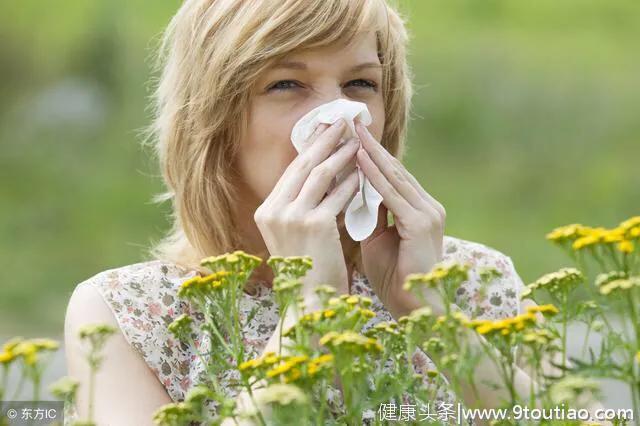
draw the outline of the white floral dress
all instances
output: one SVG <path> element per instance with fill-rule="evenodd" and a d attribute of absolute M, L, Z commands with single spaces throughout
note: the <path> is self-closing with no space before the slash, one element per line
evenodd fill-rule
<path fill-rule="evenodd" d="M 177 297 L 177 290 L 185 280 L 197 275 L 196 271 L 186 270 L 177 265 L 158 260 L 152 260 L 102 271 L 77 285 L 93 285 L 99 292 L 113 313 L 126 340 L 141 356 L 166 390 L 173 401 L 182 401 L 189 389 L 203 381 L 206 376 L 204 366 L 192 346 L 177 340 L 168 330 L 168 325 L 183 312 L 194 317 L 194 330 L 200 330 L 198 323 L 204 321 L 201 313 L 192 311 L 190 303 Z M 519 302 L 521 290 L 524 285 L 516 270 L 510 257 L 485 245 L 445 235 L 444 242 L 443 260 L 453 260 L 470 264 L 469 279 L 462 284 L 457 294 L 457 303 L 467 316 L 476 318 L 497 319 L 519 314 Z M 257 306 L 259 311 L 244 328 L 246 349 L 258 357 L 276 328 L 279 317 L 273 291 L 269 286 L 255 285 L 255 294 L 243 293 L 240 306 L 241 322 Z M 373 302 L 371 309 L 377 314 L 364 326 L 363 332 L 380 321 L 395 321 L 372 290 L 366 277 L 354 269 L 351 293 L 370 297 Z M 418 348 L 412 357 L 416 372 L 424 374 L 435 367 L 426 354 Z M 481 292 L 480 271 L 486 267 L 494 267 L 503 274 Z M 229 396 L 235 396 L 238 392 L 237 388 L 224 386 L 231 379 L 239 379 L 238 371 L 228 370 L 219 377 L 219 381 Z M 208 336 L 204 333 L 193 332 L 196 347 L 208 347 Z M 67 412 L 66 422 L 76 418 L 75 407 L 65 407 Z M 341 402 L 337 391 L 331 387 L 329 394 L 331 400 Z M 363 420 L 370 419 L 377 414 L 371 410 L 363 412 Z M 215 412 L 216 403 L 211 402 L 211 410 Z"/>

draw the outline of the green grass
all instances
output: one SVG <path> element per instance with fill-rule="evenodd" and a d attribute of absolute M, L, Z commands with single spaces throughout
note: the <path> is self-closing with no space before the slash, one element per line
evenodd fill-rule
<path fill-rule="evenodd" d="M 416 0 L 399 2 L 408 15 L 411 34 L 410 58 L 415 74 L 416 96 L 405 165 L 448 210 L 446 234 L 484 243 L 509 254 L 526 283 L 570 261 L 543 239 L 546 232 L 556 226 L 573 222 L 609 226 L 640 212 L 640 176 L 638 172 L 640 136 L 640 60 L 636 52 L 640 31 L 640 8 L 636 1 L 545 0 L 533 2 Z M 168 209 L 148 202 L 161 187 L 153 161 L 139 147 L 135 132 L 147 123 L 146 101 L 150 50 L 179 2 L 166 4 L 137 1 L 63 2 L 50 6 L 33 0 L 5 4 L 0 21 L 0 91 L 4 96 L 0 106 L 0 247 L 2 286 L 0 292 L 0 334 L 61 333 L 67 299 L 77 283 L 102 270 L 142 260 L 142 248 L 166 229 Z M 34 97 L 64 78 L 83 79 L 101 90 L 105 112 L 103 121 L 93 126 L 44 124 L 30 115 Z"/>

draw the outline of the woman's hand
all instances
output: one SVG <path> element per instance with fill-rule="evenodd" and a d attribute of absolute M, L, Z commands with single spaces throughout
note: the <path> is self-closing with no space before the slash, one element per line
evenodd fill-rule
<path fill-rule="evenodd" d="M 359 144 L 356 139 L 352 139 L 333 152 L 346 128 L 346 122 L 342 119 L 330 126 L 321 123 L 310 138 L 312 142 L 309 147 L 291 162 L 267 198 L 255 211 L 254 218 L 270 254 L 281 256 L 300 256 L 307 255 L 312 258 L 313 266 L 304 279 L 305 287 L 303 293 L 306 298 L 314 298 L 313 290 L 319 284 L 328 284 L 336 287 L 340 295 L 348 293 L 349 280 L 337 224 L 337 217 L 356 192 L 358 187 L 355 157 Z M 353 169 L 352 173 L 326 195 L 332 181 L 341 171 Z"/>
<path fill-rule="evenodd" d="M 411 273 L 426 273 L 443 258 L 443 242 L 446 212 L 443 206 L 423 189 L 416 179 L 408 172 L 401 162 L 389 153 L 360 122 L 356 122 L 356 130 L 360 138 L 362 148 L 358 150 L 357 159 L 358 165 L 374 187 L 384 197 L 378 213 L 378 222 L 375 230 L 369 237 L 361 242 L 362 259 L 364 272 L 378 297 L 391 313 L 412 310 L 416 302 L 412 295 L 402 288 L 406 276 Z M 394 225 L 387 226 L 387 210 L 391 211 L 394 217 Z"/>

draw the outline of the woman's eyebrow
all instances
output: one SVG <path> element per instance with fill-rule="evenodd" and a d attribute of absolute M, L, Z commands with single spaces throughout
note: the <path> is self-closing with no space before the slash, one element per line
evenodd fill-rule
<path fill-rule="evenodd" d="M 283 61 L 274 65 L 272 69 L 281 69 L 279 68 L 287 69 L 291 69 L 306 70 L 307 66 L 305 62 L 289 61 Z M 382 67 L 380 63 L 370 62 L 366 62 L 353 66 L 349 71 L 359 71 L 363 69 L 372 68 L 380 68 Z"/>

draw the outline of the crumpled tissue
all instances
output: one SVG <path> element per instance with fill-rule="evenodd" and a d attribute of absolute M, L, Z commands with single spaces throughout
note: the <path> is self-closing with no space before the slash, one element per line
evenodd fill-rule
<path fill-rule="evenodd" d="M 371 125 L 372 119 L 371 115 L 365 103 L 341 99 L 337 99 L 331 102 L 320 105 L 301 117 L 294 126 L 291 133 L 291 141 L 299 154 L 305 151 L 310 145 L 309 138 L 320 123 L 332 124 L 341 118 L 345 119 L 349 128 L 345 130 L 342 141 L 340 141 L 338 147 L 351 137 L 357 137 L 354 120 L 357 118 L 365 126 Z M 378 193 L 365 176 L 361 169 L 357 165 L 357 170 L 359 181 L 359 190 L 343 210 L 345 214 L 345 225 L 348 233 L 354 241 L 361 241 L 371 235 L 377 225 L 378 209 L 383 197 Z M 350 172 L 342 171 L 335 179 L 335 185 L 339 184 Z"/>

